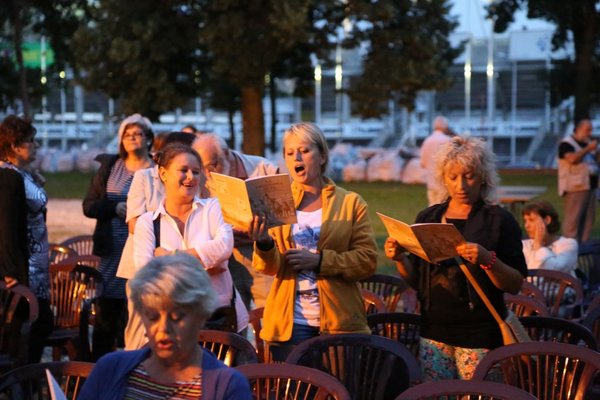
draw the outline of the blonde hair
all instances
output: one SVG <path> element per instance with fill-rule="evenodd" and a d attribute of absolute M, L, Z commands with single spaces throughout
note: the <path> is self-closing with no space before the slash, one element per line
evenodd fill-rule
<path fill-rule="evenodd" d="M 324 159 L 324 162 L 321 166 L 321 173 L 324 174 L 327 170 L 329 159 L 329 149 L 324 135 L 321 129 L 316 124 L 308 122 L 302 122 L 291 125 L 284 133 L 283 138 L 283 144 L 289 136 L 294 135 L 316 145 L 321 155 Z M 285 158 L 285 146 L 282 146 L 282 151 Z"/>
<path fill-rule="evenodd" d="M 480 196 L 485 203 L 491 204 L 496 202 L 497 198 L 496 190 L 498 185 L 499 179 L 496 169 L 495 163 L 496 159 L 494 153 L 489 150 L 485 142 L 479 138 L 469 137 L 455 136 L 448 142 L 442 145 L 436 154 L 435 159 L 435 174 L 436 180 L 440 183 L 443 190 L 445 200 L 449 196 L 444 183 L 444 176 L 447 165 L 451 163 L 455 163 L 479 176 L 482 181 Z"/>

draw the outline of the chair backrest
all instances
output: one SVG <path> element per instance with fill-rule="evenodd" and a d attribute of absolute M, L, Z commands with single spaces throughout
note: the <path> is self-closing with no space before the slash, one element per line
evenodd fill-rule
<path fill-rule="evenodd" d="M 585 399 L 591 398 L 588 393 L 600 369 L 600 356 L 596 351 L 580 346 L 554 342 L 527 342 L 503 346 L 492 350 L 484 356 L 476 368 L 472 379 L 500 381 L 527 391 L 541 400 L 552 400 Z"/>
<path fill-rule="evenodd" d="M 371 291 L 363 288 L 360 289 L 363 300 L 365 311 L 367 315 L 386 312 L 386 306 L 384 302 L 378 295 Z"/>
<path fill-rule="evenodd" d="M 55 320 L 54 319 L 55 328 L 74 328 L 79 327 L 82 310 L 85 310 L 90 300 L 98 296 L 101 286 L 101 277 L 99 273 L 96 269 L 90 267 L 78 265 L 68 264 L 60 265 L 54 264 L 49 267 L 50 283 L 50 302 L 54 312 Z"/>
<path fill-rule="evenodd" d="M 252 330 L 253 335 L 258 358 L 259 362 L 270 362 L 270 357 L 266 348 L 264 340 L 260 338 L 260 333 L 262 329 L 262 320 L 264 313 L 264 307 L 259 307 L 261 308 L 256 308 L 249 311 L 249 324 Z"/>
<path fill-rule="evenodd" d="M 577 276 L 581 278 L 584 286 L 584 291 L 587 293 L 592 293 L 597 291 L 600 286 L 600 240 L 594 239 L 579 245 L 579 251 L 576 268 Z"/>
<path fill-rule="evenodd" d="M 600 307 L 600 292 L 593 297 L 589 303 L 587 308 L 586 313 L 588 313 L 592 310 L 597 307 Z"/>
<path fill-rule="evenodd" d="M 589 310 L 589 311 L 581 322 L 581 324 L 589 329 L 595 338 L 598 344 L 600 342 L 600 305 Z"/>
<path fill-rule="evenodd" d="M 253 398 L 258 400 L 267 399 L 295 399 L 334 400 L 347 400 L 351 398 L 347 390 L 339 380 L 329 374 L 315 369 L 302 366 L 283 363 L 276 364 L 251 364 L 234 367 L 248 378 L 253 394 Z"/>
<path fill-rule="evenodd" d="M 400 343 L 380 336 L 361 334 L 338 334 L 318 336 L 307 340 L 297 345 L 287 358 L 285 362 L 318 369 L 334 376 L 343 383 L 353 399 L 392 399 L 409 387 L 411 383 L 419 381 L 421 377 L 421 371 L 417 361 L 410 351 Z"/>
<path fill-rule="evenodd" d="M 423 383 L 410 388 L 399 395 L 395 400 L 435 400 L 450 399 L 477 400 L 481 399 L 492 400 L 536 400 L 535 396 L 521 389 L 501 383 L 493 382 L 469 380 L 443 380 Z"/>
<path fill-rule="evenodd" d="M 227 365 L 231 367 L 258 362 L 256 350 L 252 344 L 243 337 L 235 333 L 222 331 L 210 330 L 201 330 L 198 337 L 198 341 L 201 346 L 207 350 L 212 352 L 216 357 Z"/>
<path fill-rule="evenodd" d="M 579 317 L 581 314 L 577 315 L 577 308 L 580 314 L 584 296 L 583 287 L 580 280 L 568 274 L 559 271 L 540 269 L 529 269 L 526 280 L 540 289 L 546 299 L 546 304 L 552 316 L 563 317 L 569 319 L 575 316 Z M 567 297 L 572 293 L 574 294 L 574 298 L 570 304 L 565 304 Z"/>
<path fill-rule="evenodd" d="M 93 255 L 93 235 L 78 235 L 80 236 L 75 236 L 67 239 L 60 243 L 60 244 L 64 246 L 69 247 L 76 251 L 78 255 Z"/>
<path fill-rule="evenodd" d="M 77 252 L 71 248 L 66 246 L 54 243 L 50 243 L 49 246 L 49 258 L 50 264 L 58 263 L 63 260 L 71 256 L 77 255 Z"/>
<path fill-rule="evenodd" d="M 376 335 L 382 336 L 401 343 L 416 357 L 418 357 L 420 336 L 420 322 L 421 318 L 419 314 L 407 313 L 383 313 L 368 315 L 367 321 L 372 333 Z"/>
<path fill-rule="evenodd" d="M 378 295 L 384 302 L 388 312 L 396 312 L 398 305 L 403 299 L 403 293 L 410 288 L 406 282 L 401 278 L 396 276 L 381 274 L 375 274 L 364 280 L 359 282 L 360 286 Z M 407 311 L 406 308 L 410 305 L 402 305 L 404 310 Z"/>
<path fill-rule="evenodd" d="M 5 370 L 13 368 L 27 362 L 28 346 L 29 336 L 32 324 L 38 317 L 39 311 L 39 307 L 37 299 L 31 290 L 27 287 L 21 284 L 8 288 L 5 282 L 1 279 L 0 284 L 0 369 Z M 19 314 L 22 308 L 25 311 L 23 302 L 26 302 L 29 308 L 25 318 Z"/>
<path fill-rule="evenodd" d="M 540 289 L 536 286 L 527 280 L 523 280 L 521 288 L 519 294 L 532 298 L 539 301 L 543 304 L 546 304 L 546 299 L 544 295 Z"/>
<path fill-rule="evenodd" d="M 598 350 L 598 345 L 596 339 L 590 329 L 578 323 L 560 318 L 550 317 L 533 316 L 531 317 L 521 317 L 520 320 L 527 330 L 529 335 L 533 340 L 540 341 L 548 341 L 566 343 L 585 346 L 593 350 Z"/>
<path fill-rule="evenodd" d="M 95 364 L 91 363 L 71 361 L 65 362 L 58 362 L 31 364 L 15 369 L 0 377 L 0 398 L 4 398 L 16 400 L 49 398 L 49 392 L 47 379 L 45 370 L 48 369 L 53 375 L 68 399 L 76 399 L 86 378 L 89 376 Z"/>
<path fill-rule="evenodd" d="M 64 265 L 70 265 L 68 264 L 77 265 L 83 265 L 95 268 L 97 269 L 99 267 L 101 259 L 100 257 L 93 255 L 74 255 L 67 257 L 55 264 Z"/>
<path fill-rule="evenodd" d="M 519 294 L 504 293 L 504 298 L 507 308 L 512 311 L 516 315 L 520 317 L 529 316 L 550 316 L 550 313 L 546 305 L 534 298 Z"/>

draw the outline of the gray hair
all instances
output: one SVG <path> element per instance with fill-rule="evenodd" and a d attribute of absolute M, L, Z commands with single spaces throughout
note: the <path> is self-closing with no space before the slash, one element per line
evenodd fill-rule
<path fill-rule="evenodd" d="M 485 142 L 479 138 L 469 137 L 455 136 L 448 142 L 442 145 L 436 154 L 435 159 L 435 175 L 436 179 L 441 185 L 444 192 L 444 198 L 448 198 L 448 193 L 444 184 L 444 175 L 447 164 L 455 163 L 471 171 L 480 177 L 482 181 L 481 192 L 481 197 L 484 202 L 488 204 L 494 203 L 497 199 L 496 190 L 499 180 L 495 164 L 495 154 L 489 150 Z"/>
<path fill-rule="evenodd" d="M 196 138 L 192 145 L 193 147 L 198 145 L 203 146 L 207 144 L 210 144 L 221 150 L 224 154 L 228 152 L 229 148 L 225 140 L 220 136 L 216 134 L 212 133 L 203 133 L 201 134 L 195 134 Z"/>
<path fill-rule="evenodd" d="M 284 133 L 283 138 L 284 143 L 289 136 L 294 135 L 316 145 L 321 155 L 325 160 L 321 167 L 321 173 L 324 174 L 327 170 L 329 162 L 329 149 L 323 132 L 316 124 L 308 122 L 302 122 L 291 125 Z M 285 158 L 285 146 L 282 146 L 282 151 Z"/>
<path fill-rule="evenodd" d="M 130 298 L 137 312 L 141 312 L 144 303 L 160 306 L 167 304 L 172 304 L 180 306 L 191 306 L 200 317 L 206 320 L 210 317 L 216 308 L 216 294 L 212 286 L 211 280 L 199 261 L 190 255 L 182 252 L 172 255 L 153 258 L 141 269 L 135 275 L 133 279 L 129 281 L 130 289 Z"/>
<path fill-rule="evenodd" d="M 433 121 L 433 129 L 436 130 L 444 131 L 444 132 L 448 130 L 448 121 L 445 117 L 441 116 L 437 116 Z"/>
<path fill-rule="evenodd" d="M 118 136 L 119 156 L 123 159 L 127 158 L 127 154 L 123 146 L 123 136 L 126 130 L 131 126 L 135 125 L 139 127 L 143 131 L 145 140 L 147 141 L 147 148 L 149 152 L 151 148 L 154 138 L 154 134 L 152 125 L 149 119 L 145 117 L 138 113 L 135 113 L 125 118 L 120 124 L 118 132 Z"/>

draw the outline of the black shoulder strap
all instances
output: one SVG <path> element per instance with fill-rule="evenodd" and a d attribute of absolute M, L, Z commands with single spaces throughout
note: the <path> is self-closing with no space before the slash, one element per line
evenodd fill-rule
<path fill-rule="evenodd" d="M 155 248 L 161 247 L 160 246 L 160 224 L 161 214 L 159 213 L 157 217 L 153 220 L 153 226 L 155 238 Z"/>

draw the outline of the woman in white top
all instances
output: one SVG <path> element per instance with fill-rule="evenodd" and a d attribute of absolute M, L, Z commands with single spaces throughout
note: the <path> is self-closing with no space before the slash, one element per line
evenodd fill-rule
<path fill-rule="evenodd" d="M 523 240 L 523 251 L 526 261 L 528 269 L 547 269 L 560 271 L 575 276 L 575 271 L 578 253 L 578 245 L 575 239 L 563 237 L 558 234 L 560 228 L 560 224 L 557 213 L 553 206 L 547 201 L 540 200 L 531 202 L 525 205 L 522 211 L 525 230 L 530 238 Z"/>
<path fill-rule="evenodd" d="M 129 233 L 119 264 L 116 275 L 121 278 L 132 279 L 136 272 L 133 260 L 133 237 L 135 225 L 139 216 L 148 211 L 155 211 L 164 198 L 164 186 L 160 179 L 158 164 L 152 167 L 139 170 L 135 172 L 127 197 L 127 209 L 125 221 L 128 225 Z M 132 301 L 128 300 L 128 320 L 124 335 L 125 345 L 125 350 L 136 350 L 145 344 L 147 340 L 141 318 L 134 309 Z M 172 132 L 165 135 L 161 147 L 156 147 L 156 139 L 154 143 L 155 154 L 165 146 L 172 143 L 179 143 L 191 146 L 196 136 L 181 132 Z M 128 285 L 125 290 L 129 291 Z"/>
<path fill-rule="evenodd" d="M 202 163 L 197 153 L 187 145 L 172 144 L 165 147 L 158 158 L 159 176 L 164 185 L 165 198 L 155 212 L 147 212 L 139 217 L 135 227 L 134 244 L 134 264 L 137 269 L 142 268 L 152 257 L 184 252 L 197 258 L 210 276 L 213 287 L 217 294 L 217 307 L 230 307 L 234 302 L 237 319 L 237 330 L 241 332 L 248 324 L 248 314 L 238 294 L 234 291 L 232 279 L 227 266 L 233 247 L 233 235 L 231 225 L 224 222 L 218 200 L 214 198 L 201 199 L 197 196 L 199 187 L 205 179 L 202 172 Z M 158 239 L 155 235 L 155 219 L 160 230 Z"/>

